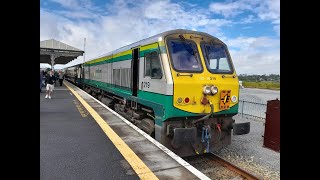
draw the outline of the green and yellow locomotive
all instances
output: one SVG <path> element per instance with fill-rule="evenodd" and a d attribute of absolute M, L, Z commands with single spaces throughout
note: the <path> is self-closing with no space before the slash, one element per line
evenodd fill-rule
<path fill-rule="evenodd" d="M 126 46 L 86 62 L 72 67 L 72 71 L 66 68 L 67 78 L 73 79 L 69 76 L 75 76 L 77 84 L 85 90 L 103 102 L 171 150 L 180 156 L 186 156 L 216 151 L 231 143 L 231 131 L 234 135 L 247 134 L 250 130 L 250 123 L 235 123 L 232 117 L 238 113 L 239 81 L 227 47 L 222 41 L 206 33 L 179 29 L 162 33 Z M 78 72 L 72 75 L 67 72 Z"/>

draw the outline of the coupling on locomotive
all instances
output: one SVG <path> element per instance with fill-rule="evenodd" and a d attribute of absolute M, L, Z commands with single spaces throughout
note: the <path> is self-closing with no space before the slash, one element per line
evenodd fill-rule
<path fill-rule="evenodd" d="M 198 154 L 213 152 L 231 144 L 231 135 L 249 134 L 250 128 L 250 123 L 236 123 L 232 117 L 238 113 L 239 87 L 239 81 L 226 44 L 217 38 L 202 32 L 178 29 L 166 32 L 147 38 L 72 67 L 66 68 L 66 79 L 80 87 L 104 103 L 181 157 Z"/>

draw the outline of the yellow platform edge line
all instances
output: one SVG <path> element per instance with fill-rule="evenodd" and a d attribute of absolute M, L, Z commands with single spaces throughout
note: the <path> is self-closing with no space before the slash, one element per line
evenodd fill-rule
<path fill-rule="evenodd" d="M 144 163 L 131 149 L 112 129 L 102 118 L 86 101 L 81 98 L 79 94 L 73 90 L 70 86 L 65 83 L 64 82 L 65 85 L 77 98 L 87 110 L 96 121 L 105 133 L 113 143 L 119 151 L 131 166 L 139 177 L 141 178 L 139 179 L 158 179 L 156 176 Z"/>

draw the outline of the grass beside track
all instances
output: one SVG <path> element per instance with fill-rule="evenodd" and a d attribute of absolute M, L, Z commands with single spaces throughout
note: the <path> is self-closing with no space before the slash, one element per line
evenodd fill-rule
<path fill-rule="evenodd" d="M 276 90 L 280 90 L 280 82 L 273 82 L 269 81 L 265 81 L 263 82 L 243 82 L 243 86 L 246 88 L 252 88 L 267 89 Z"/>

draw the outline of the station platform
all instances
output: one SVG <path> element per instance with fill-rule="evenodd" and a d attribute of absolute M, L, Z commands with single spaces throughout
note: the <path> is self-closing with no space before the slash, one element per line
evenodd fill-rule
<path fill-rule="evenodd" d="M 52 99 L 45 99 L 45 87 L 40 94 L 40 179 L 131 179 L 209 179 L 209 178 L 189 164 L 125 119 L 85 92 L 65 80 L 63 86 L 56 85 L 52 95 Z"/>

